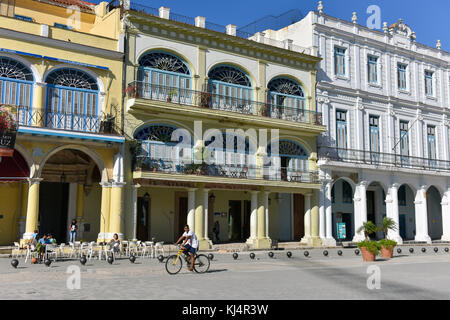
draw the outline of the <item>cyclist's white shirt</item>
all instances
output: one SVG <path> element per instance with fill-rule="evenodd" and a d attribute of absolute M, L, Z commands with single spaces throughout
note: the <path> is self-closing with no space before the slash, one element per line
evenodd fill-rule
<path fill-rule="evenodd" d="M 183 233 L 183 237 L 189 236 L 191 237 L 187 240 L 186 244 L 188 244 L 193 248 L 197 249 L 199 245 L 198 240 L 198 239 L 192 230 L 188 231 L 190 232 L 185 232 Z"/>

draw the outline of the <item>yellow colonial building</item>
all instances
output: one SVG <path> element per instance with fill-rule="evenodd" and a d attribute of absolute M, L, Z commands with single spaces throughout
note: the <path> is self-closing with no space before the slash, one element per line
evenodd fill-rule
<path fill-rule="evenodd" d="M 265 38 L 263 33 L 249 34 L 238 31 L 234 24 L 223 27 L 210 23 L 203 17 L 190 18 L 171 13 L 169 8 L 155 9 L 125 2 L 123 16 L 126 27 L 126 98 L 124 104 L 124 127 L 128 153 L 125 162 L 125 213 L 127 224 L 124 230 L 129 238 L 173 242 L 182 234 L 183 226 L 187 223 L 199 238 L 201 249 L 209 248 L 216 242 L 246 242 L 250 248 L 269 248 L 274 241 L 301 241 L 306 244 L 320 245 L 318 200 L 320 187 L 317 172 L 317 136 L 326 129 L 321 122 L 321 114 L 316 112 L 316 65 L 321 60 L 313 55 L 315 48 L 300 48 L 288 40 L 281 42 Z M 213 232 L 216 225 L 220 231 L 217 235 Z"/>
<path fill-rule="evenodd" d="M 79 225 L 77 240 L 93 241 L 111 238 L 111 232 L 122 234 L 123 218 L 123 169 L 124 139 L 122 135 L 122 113 L 123 43 L 121 36 L 121 9 L 103 2 L 97 5 L 78 0 L 18 0 L 0 2 L 0 104 L 16 107 L 19 125 L 13 157 L 1 157 L 0 169 L 0 245 L 11 245 L 14 241 L 30 239 L 35 229 L 41 234 L 52 233 L 58 242 L 68 242 L 69 221 L 77 218 Z"/>

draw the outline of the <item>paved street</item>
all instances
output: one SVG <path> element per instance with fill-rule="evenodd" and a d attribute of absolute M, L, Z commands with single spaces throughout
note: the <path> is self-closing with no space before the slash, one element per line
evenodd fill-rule
<path fill-rule="evenodd" d="M 256 260 L 251 260 L 248 253 L 241 253 L 237 261 L 229 254 L 216 254 L 211 264 L 210 272 L 201 275 L 190 272 L 183 268 L 180 274 L 173 276 L 166 273 L 164 265 L 155 259 L 139 259 L 134 265 L 125 259 L 116 261 L 112 266 L 104 261 L 93 260 L 82 267 L 78 261 L 65 261 L 53 263 L 49 269 L 43 264 L 37 265 L 25 264 L 22 258 L 18 269 L 10 267 L 10 259 L 4 258 L 0 259 L 0 299 L 175 299 L 186 300 L 193 296 L 200 300 L 209 299 L 217 300 L 230 299 L 242 300 L 253 299 L 375 299 L 450 299 L 450 253 L 445 253 L 442 247 L 437 255 L 429 249 L 425 255 L 416 247 L 416 252 L 411 255 L 404 249 L 407 254 L 397 255 L 391 261 L 378 261 L 374 263 L 363 263 L 361 256 L 355 256 L 353 249 L 344 250 L 343 256 L 339 257 L 334 249 L 330 249 L 329 257 L 324 257 L 321 250 L 311 250 L 309 258 L 305 258 L 302 251 L 293 251 L 293 258 L 288 259 L 284 251 L 276 252 L 274 259 L 269 258 L 266 252 L 256 252 Z M 81 289 L 76 291 L 67 289 L 66 282 L 69 275 L 65 271 L 71 265 L 81 266 Z M 366 284 L 368 277 L 367 268 L 372 265 L 380 266 L 381 273 L 381 290 L 369 290 Z M 189 297 L 186 292 L 183 288 L 189 288 Z"/>

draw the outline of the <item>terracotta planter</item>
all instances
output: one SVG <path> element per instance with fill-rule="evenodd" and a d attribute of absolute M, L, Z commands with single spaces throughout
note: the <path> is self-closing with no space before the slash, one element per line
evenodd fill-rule
<path fill-rule="evenodd" d="M 35 264 L 37 263 L 37 258 L 33 257 L 31 260 L 32 263 Z"/>
<path fill-rule="evenodd" d="M 387 258 L 389 259 L 393 257 L 393 254 L 394 246 L 391 246 L 387 248 L 383 246 L 382 245 L 381 251 L 381 255 L 383 258 Z"/>
<path fill-rule="evenodd" d="M 361 247 L 362 257 L 363 257 L 363 261 L 370 262 L 375 261 L 375 254 L 372 253 L 364 247 Z"/>

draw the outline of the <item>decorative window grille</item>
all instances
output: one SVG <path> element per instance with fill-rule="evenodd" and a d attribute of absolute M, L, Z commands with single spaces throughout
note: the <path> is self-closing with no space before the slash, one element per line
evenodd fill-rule
<path fill-rule="evenodd" d="M 74 68 L 61 68 L 50 73 L 46 78 L 47 86 L 46 126 L 57 129 L 65 129 L 79 131 L 97 132 L 99 128 L 99 121 L 98 98 L 99 90 L 96 79 L 85 72 Z"/>

